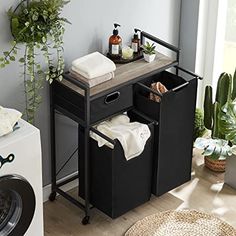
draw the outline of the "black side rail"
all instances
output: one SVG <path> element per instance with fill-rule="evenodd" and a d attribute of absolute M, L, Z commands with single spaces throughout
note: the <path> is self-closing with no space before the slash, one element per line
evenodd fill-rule
<path fill-rule="evenodd" d="M 92 127 L 91 126 L 90 130 L 98 135 L 113 145 L 117 144 L 116 143 L 116 142 L 117 141 L 113 140 L 102 133 L 96 129 Z"/>
<path fill-rule="evenodd" d="M 184 72 L 192 76 L 197 79 L 202 80 L 203 80 L 203 77 L 200 76 L 191 71 L 178 66 L 175 66 L 175 68 Z"/>
<path fill-rule="evenodd" d="M 189 82 L 185 82 L 185 83 L 178 86 L 172 89 L 170 90 L 174 92 L 175 92 L 183 88 L 189 84 Z"/>
<path fill-rule="evenodd" d="M 176 47 L 175 46 L 168 43 L 150 34 L 146 32 L 142 31 L 141 34 L 141 41 L 142 45 L 144 43 L 144 39 L 146 38 L 151 40 L 156 43 L 165 47 L 175 52 L 176 54 L 176 60 L 179 64 L 180 54 L 180 50 L 181 52 L 180 48 Z"/>
<path fill-rule="evenodd" d="M 152 88 L 149 87 L 139 82 L 136 84 L 141 87 L 145 90 L 149 92 L 151 92 L 156 95 L 160 97 L 160 98 L 164 96 L 163 95 L 157 91 L 152 89 Z"/>
<path fill-rule="evenodd" d="M 135 109 L 132 109 L 132 112 L 141 117 L 147 121 L 151 123 L 150 124 L 158 125 L 158 121 L 157 121 L 153 119 L 152 119 L 143 113 Z"/>
<path fill-rule="evenodd" d="M 141 34 L 141 39 L 143 43 L 143 39 L 146 38 L 147 38 L 167 48 L 177 53 L 180 52 L 180 49 L 160 39 L 146 32 L 142 31 Z"/>

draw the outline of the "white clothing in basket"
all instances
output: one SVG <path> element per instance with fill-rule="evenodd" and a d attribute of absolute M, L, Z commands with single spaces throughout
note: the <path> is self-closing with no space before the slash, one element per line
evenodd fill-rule
<path fill-rule="evenodd" d="M 115 117 L 110 120 L 102 122 L 95 128 L 100 132 L 112 139 L 118 139 L 121 144 L 123 148 L 126 160 L 129 160 L 140 155 L 143 151 L 145 147 L 146 142 L 149 138 L 151 134 L 148 125 L 137 122 L 131 122 L 130 124 L 130 119 L 125 115 L 120 115 Z M 93 132 L 89 135 L 98 142 L 98 146 L 101 147 L 104 145 L 107 145 L 112 148 L 109 142 Z"/>

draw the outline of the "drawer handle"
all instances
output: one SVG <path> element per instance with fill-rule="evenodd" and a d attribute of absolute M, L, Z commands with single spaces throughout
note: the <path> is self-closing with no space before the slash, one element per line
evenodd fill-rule
<path fill-rule="evenodd" d="M 114 92 L 106 96 L 105 100 L 105 104 L 109 104 L 114 102 L 119 99 L 120 95 L 120 92 L 119 91 L 115 91 L 117 92 Z"/>

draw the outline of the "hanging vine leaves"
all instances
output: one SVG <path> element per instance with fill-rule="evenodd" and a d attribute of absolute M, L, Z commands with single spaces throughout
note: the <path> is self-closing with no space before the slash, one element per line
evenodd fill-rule
<path fill-rule="evenodd" d="M 14 39 L 11 43 L 12 47 L 9 51 L 5 51 L 0 58 L 0 68 L 3 68 L 12 62 L 16 60 L 16 56 L 19 49 L 18 49 L 17 45 L 21 44 L 25 44 L 25 52 L 24 57 L 20 58 L 18 61 L 24 69 L 23 74 L 24 79 L 25 97 L 26 107 L 25 112 L 26 118 L 30 123 L 34 123 L 35 114 L 42 100 L 40 93 L 41 88 L 42 90 L 44 79 L 50 83 L 57 79 L 61 80 L 64 69 L 63 44 L 63 36 L 65 31 L 64 27 L 66 23 L 71 23 L 65 18 L 61 17 L 61 13 L 64 6 L 69 3 L 69 1 L 59 0 L 48 0 L 34 1 L 36 0 L 27 1 L 23 0 L 15 9 L 11 8 L 9 9 L 8 14 L 10 21 L 11 31 Z M 36 60 L 42 54 L 45 60 L 46 67 L 43 71 L 41 64 Z M 56 63 L 54 63 L 53 56 L 56 55 Z M 41 50 L 41 54 L 37 53 Z"/>

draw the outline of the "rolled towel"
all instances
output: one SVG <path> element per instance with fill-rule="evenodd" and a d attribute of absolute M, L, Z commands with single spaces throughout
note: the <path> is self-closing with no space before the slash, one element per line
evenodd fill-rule
<path fill-rule="evenodd" d="M 91 88 L 99 84 L 103 83 L 112 79 L 113 77 L 114 79 L 114 72 L 111 72 L 106 74 L 102 76 L 97 77 L 92 79 L 88 79 L 74 71 L 72 66 L 72 69 L 70 71 L 70 75 L 75 78 L 84 83 L 85 83 Z"/>
<path fill-rule="evenodd" d="M 160 93 L 161 94 L 163 94 L 168 91 L 166 87 L 161 83 L 159 82 L 155 82 L 157 83 L 152 83 L 151 86 L 152 89 Z M 161 100 L 161 98 L 157 95 L 156 95 L 151 92 L 149 97 L 150 99 L 151 100 L 152 100 L 156 102 L 160 102 Z"/>
<path fill-rule="evenodd" d="M 0 137 L 2 136 L 10 133 L 13 132 L 13 129 L 16 123 L 18 122 L 22 115 L 20 112 L 14 109 L 4 108 L 0 106 Z"/>
<path fill-rule="evenodd" d="M 113 72 L 116 70 L 116 66 L 113 61 L 112 61 L 100 53 L 99 52 L 95 52 L 82 57 L 77 59 L 72 62 L 72 64 L 73 68 L 77 70 L 81 75 L 88 79 L 92 79 L 97 77 L 102 76 L 111 72 Z"/>

